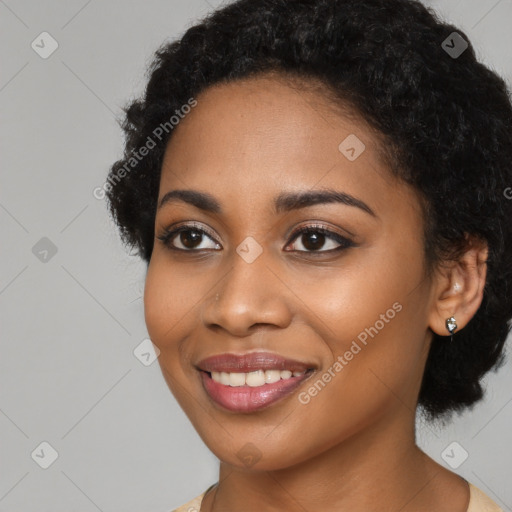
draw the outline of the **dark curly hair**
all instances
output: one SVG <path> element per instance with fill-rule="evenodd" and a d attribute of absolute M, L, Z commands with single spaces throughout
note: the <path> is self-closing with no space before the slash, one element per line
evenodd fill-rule
<path fill-rule="evenodd" d="M 512 317 L 512 221 L 512 188 L 512 110 L 509 92 L 503 79 L 476 59 L 474 49 L 463 31 L 440 20 L 436 13 L 415 0 L 238 0 L 210 14 L 176 41 L 160 46 L 149 69 L 149 79 L 144 96 L 126 107 L 122 127 L 125 134 L 125 156 L 111 167 L 105 190 L 111 213 L 120 230 L 122 240 L 149 264 L 153 248 L 156 208 L 163 155 L 172 132 L 168 120 L 208 86 L 274 71 L 285 77 L 321 82 L 330 100 L 350 106 L 386 140 L 384 151 L 392 173 L 416 189 L 424 207 L 426 260 L 430 269 L 445 259 L 455 258 L 467 245 L 467 234 L 487 242 L 489 249 L 483 303 L 464 330 L 455 333 L 453 343 L 434 333 L 418 401 L 430 421 L 469 407 L 484 396 L 480 381 L 486 372 L 504 364 L 503 350 Z M 151 139 L 156 146 L 134 163 L 134 153 Z M 459 55 L 447 51 L 465 42 L 468 47 Z M 155 127 L 168 126 L 163 136 L 155 138 Z"/>

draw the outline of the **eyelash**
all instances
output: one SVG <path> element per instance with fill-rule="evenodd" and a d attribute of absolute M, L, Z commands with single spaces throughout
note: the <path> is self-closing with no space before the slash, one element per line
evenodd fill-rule
<path fill-rule="evenodd" d="M 312 251 L 304 250 L 295 250 L 286 252 L 294 252 L 312 254 L 331 254 L 354 246 L 355 244 L 349 239 L 338 234 L 322 225 L 315 224 L 299 227 L 291 236 L 287 246 L 296 241 L 302 234 L 311 233 L 320 233 L 340 244 L 336 249 Z M 182 232 L 195 231 L 206 235 L 216 243 L 215 239 L 211 233 L 203 228 L 196 224 L 186 224 L 173 229 L 166 228 L 163 233 L 156 237 L 170 250 L 175 251 L 179 251 L 183 253 L 196 253 L 202 251 L 217 250 L 215 249 L 183 249 L 175 247 L 171 244 L 174 237 Z"/>

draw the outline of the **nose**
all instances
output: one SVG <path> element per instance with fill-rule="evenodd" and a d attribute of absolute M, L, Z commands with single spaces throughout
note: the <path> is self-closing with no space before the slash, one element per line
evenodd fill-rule
<path fill-rule="evenodd" d="M 203 325 L 210 329 L 224 330 L 236 337 L 244 337 L 253 334 L 255 330 L 262 327 L 286 328 L 290 324 L 292 317 L 291 302 L 294 294 L 280 276 L 268 265 L 268 259 L 262 254 L 255 260 L 249 263 L 235 253 L 233 260 L 233 264 L 202 304 L 201 317 Z"/>

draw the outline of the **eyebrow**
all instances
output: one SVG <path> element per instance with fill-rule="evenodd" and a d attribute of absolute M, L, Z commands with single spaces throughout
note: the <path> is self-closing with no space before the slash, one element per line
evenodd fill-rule
<path fill-rule="evenodd" d="M 338 203 L 358 208 L 374 217 L 377 217 L 373 210 L 363 201 L 343 192 L 330 189 L 324 189 L 300 192 L 285 192 L 278 195 L 274 201 L 274 208 L 276 213 L 279 214 L 320 204 Z M 158 209 L 171 202 L 180 201 L 190 204 L 204 211 L 217 214 L 222 214 L 222 209 L 220 203 L 211 194 L 194 190 L 178 190 L 168 191 L 159 202 Z"/>

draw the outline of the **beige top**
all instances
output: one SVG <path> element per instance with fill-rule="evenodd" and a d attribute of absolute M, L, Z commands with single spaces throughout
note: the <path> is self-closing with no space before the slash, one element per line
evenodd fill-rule
<path fill-rule="evenodd" d="M 469 483 L 470 491 L 470 500 L 467 512 L 503 512 L 503 510 L 482 491 L 471 483 Z M 210 488 L 217 484 L 214 484 L 200 495 L 187 503 L 172 511 L 173 512 L 200 512 L 201 503 L 204 496 Z"/>

